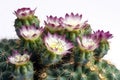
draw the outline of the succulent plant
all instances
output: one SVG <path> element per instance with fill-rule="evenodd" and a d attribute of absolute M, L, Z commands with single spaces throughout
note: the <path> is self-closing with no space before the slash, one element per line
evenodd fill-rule
<path fill-rule="evenodd" d="M 25 54 L 24 52 L 22 56 L 18 51 L 13 51 L 13 55 L 9 57 L 8 56 L 8 61 L 12 64 L 14 65 L 13 72 L 13 78 L 16 80 L 33 80 L 33 72 L 34 74 L 33 68 L 33 64 L 29 61 L 30 59 L 30 55 L 28 55 L 25 51 Z"/>
<path fill-rule="evenodd" d="M 15 16 L 16 14 L 17 19 L 15 19 L 15 24 L 14 24 L 16 32 L 18 32 L 19 28 L 21 28 L 23 26 L 28 26 L 35 25 L 35 27 L 39 27 L 39 22 L 40 24 L 39 18 L 38 20 L 37 16 L 34 15 L 36 9 L 32 10 L 29 8 L 21 8 L 15 11 L 14 12 Z"/>
<path fill-rule="evenodd" d="M 95 32 L 91 35 L 95 38 L 93 39 L 97 39 L 99 42 L 99 46 L 95 51 L 95 58 L 96 56 L 98 60 L 99 59 L 102 58 L 106 53 L 107 55 L 107 53 L 109 49 L 109 44 L 108 39 L 112 38 L 113 37 L 112 34 L 109 33 L 109 30 L 108 32 L 104 32 L 102 29 L 101 31 L 99 30 Z"/>
<path fill-rule="evenodd" d="M 42 58 L 43 63 L 47 64 L 47 62 L 50 64 L 55 63 L 61 60 L 62 57 L 68 53 L 72 53 L 70 51 L 71 48 L 73 48 L 73 44 L 66 40 L 65 37 L 66 36 L 61 36 L 56 34 L 52 34 L 48 33 L 44 38 L 44 42 L 47 50 L 46 51 L 46 52 L 40 55 L 42 55 L 41 59 Z"/>
<path fill-rule="evenodd" d="M 37 27 L 34 25 L 30 25 L 32 26 L 22 26 L 19 30 L 18 28 L 17 34 L 21 40 L 20 42 L 21 46 L 23 46 L 27 48 L 28 49 L 32 49 L 33 50 L 37 47 L 38 47 L 42 44 L 41 39 L 42 39 L 41 36 L 44 30 L 44 28 L 42 27 Z"/>
<path fill-rule="evenodd" d="M 79 63 L 78 62 L 79 60 L 80 64 L 85 64 L 89 61 L 92 61 L 94 57 L 93 58 L 94 53 L 94 51 L 99 45 L 98 44 L 98 40 L 95 39 L 91 36 L 93 35 L 88 35 L 90 36 L 83 36 L 82 38 L 78 37 L 77 39 L 78 45 L 78 49 L 75 53 L 75 62 Z"/>
<path fill-rule="evenodd" d="M 44 20 L 45 24 L 44 28 L 39 26 L 39 20 L 35 14 L 35 10 L 37 9 L 32 10 L 29 8 L 21 8 L 14 12 L 15 16 L 16 15 L 17 19 L 15 19 L 15 30 L 19 38 L 20 39 L 2 39 L 0 42 L 0 80 L 120 80 L 120 71 L 113 65 L 109 62 L 101 58 L 108 53 L 109 47 L 110 47 L 108 39 L 112 38 L 113 36 L 108 32 L 104 32 L 103 30 L 93 31 L 93 33 L 90 25 L 87 21 L 81 21 L 82 17 L 82 14 L 76 14 L 72 13 L 70 14 L 66 13 L 65 17 L 60 17 L 47 16 L 47 20 Z"/>

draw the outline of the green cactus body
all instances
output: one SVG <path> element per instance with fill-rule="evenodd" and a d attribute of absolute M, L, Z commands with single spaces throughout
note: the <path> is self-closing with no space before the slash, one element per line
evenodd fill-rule
<path fill-rule="evenodd" d="M 0 42 L 0 68 L 3 72 L 7 70 L 10 70 L 11 65 L 9 64 L 8 60 L 8 56 L 10 56 L 10 52 L 11 53 L 13 49 L 18 49 L 19 41 L 20 40 L 13 39 L 7 40 L 9 39 L 2 39 Z"/>
<path fill-rule="evenodd" d="M 19 47 L 19 39 L 8 39 L 10 40 L 6 39 L 2 39 L 0 42 L 0 50 L 4 50 L 5 52 L 12 53 L 10 52 L 14 49 L 18 49 Z M 8 55 L 9 55 L 9 54 L 8 53 Z"/>
<path fill-rule="evenodd" d="M 38 20 L 37 16 L 31 16 L 33 17 L 24 18 L 26 19 L 21 19 L 17 18 L 15 21 L 14 27 L 15 25 L 16 30 L 20 28 L 22 27 L 20 26 L 25 26 L 36 25 L 34 26 L 39 27 L 39 22 L 40 24 L 39 18 Z"/>
<path fill-rule="evenodd" d="M 76 67 L 75 64 L 71 64 L 67 63 L 69 64 L 64 64 L 60 66 L 55 68 L 56 67 L 51 67 L 48 69 L 47 70 L 47 71 L 42 74 L 41 75 L 45 74 L 44 78 L 42 75 L 40 78 L 40 80 L 119 80 L 120 78 L 118 75 L 120 74 L 119 72 L 120 71 L 116 69 L 115 66 L 112 65 L 107 63 L 106 61 L 102 60 L 102 61 L 93 65 L 98 66 L 96 67 L 92 67 L 95 69 L 88 68 L 85 66 L 77 65 Z M 103 71 L 103 68 L 100 68 L 100 65 L 104 66 L 106 68 L 104 68 L 105 70 Z"/>
<path fill-rule="evenodd" d="M 119 80 L 120 78 L 120 76 L 117 75 L 120 75 L 120 73 L 118 69 L 112 64 L 109 62 L 105 60 L 100 60 L 100 61 L 96 63 L 97 67 L 99 68 L 99 72 L 107 79 L 105 80 Z"/>
<path fill-rule="evenodd" d="M 39 52 L 42 50 L 40 49 L 41 50 L 39 51 L 39 48 L 41 48 L 42 47 L 43 48 L 42 46 L 43 44 L 40 38 L 37 39 L 33 41 L 27 40 L 29 41 L 23 40 L 25 39 L 21 40 L 20 45 L 20 46 L 25 48 L 29 50 L 30 51 L 31 51 L 38 53 Z"/>
<path fill-rule="evenodd" d="M 14 77 L 14 80 L 33 80 L 33 75 L 34 73 L 33 68 L 33 64 L 30 62 L 27 63 L 27 64 L 19 66 L 15 66 L 13 73 Z"/>
<path fill-rule="evenodd" d="M 95 51 L 95 55 L 93 55 L 97 58 L 95 59 L 100 59 L 101 58 L 105 56 L 103 55 L 106 55 L 109 49 L 109 43 L 107 42 L 101 42 L 100 41 L 99 46 Z"/>
<path fill-rule="evenodd" d="M 82 65 L 84 65 L 88 62 L 90 61 L 94 61 L 93 58 L 94 60 L 93 54 L 95 53 L 91 52 L 87 51 L 89 52 L 85 51 L 76 50 L 75 53 L 74 59 L 76 63 L 78 63 Z"/>
<path fill-rule="evenodd" d="M 42 76 L 41 80 L 79 80 L 77 79 L 82 80 L 95 80 L 93 79 L 98 80 L 119 80 L 120 78 L 119 76 L 120 74 L 119 70 L 113 65 L 112 65 L 106 61 L 105 60 L 95 61 L 94 65 L 91 61 L 91 64 L 93 65 L 86 66 L 87 64 L 90 60 L 87 63 L 86 61 L 86 65 L 80 66 L 82 65 L 78 65 L 74 63 L 69 63 L 61 64 L 61 62 L 58 66 L 54 67 L 49 67 L 45 73 L 43 73 L 47 75 Z M 33 66 L 31 62 L 28 62 L 28 63 L 22 66 L 17 66 L 16 69 L 15 67 L 13 72 L 14 76 L 14 79 L 17 80 L 34 80 L 33 77 L 34 72 L 33 70 Z M 16 40 L 2 40 L 0 44 L 2 45 L 0 49 L 1 49 L 1 53 L 5 52 L 6 54 L 6 55 L 0 58 L 2 63 L 3 62 L 6 62 L 6 56 L 11 55 L 7 53 L 12 51 L 11 50 L 10 48 L 18 46 L 18 43 L 17 45 Z M 11 68 L 10 67 L 7 69 L 1 69 L 4 70 L 4 74 L 1 79 L 1 80 L 4 79 L 2 80 L 10 79 L 5 76 L 9 76 L 11 75 L 11 72 L 7 70 Z M 5 66 L 1 63 L 2 68 L 3 67 L 6 67 L 6 64 Z M 79 60 L 80 61 L 78 61 L 76 62 L 82 61 L 80 60 L 81 58 L 80 56 L 78 60 Z M 6 45 L 7 47 L 9 44 L 9 48 L 6 49 Z M 74 55 L 77 56 L 78 58 L 78 55 Z M 1 72 L 2 74 L 3 72 L 3 71 Z M 95 65 L 96 67 L 93 66 Z M 77 52 L 79 52 L 78 50 Z M 75 59 L 77 59 L 76 57 Z M 54 66 L 53 64 L 52 66 Z"/>
<path fill-rule="evenodd" d="M 61 61 L 62 60 L 62 56 L 58 55 L 55 54 L 51 52 L 46 50 L 43 54 L 40 54 L 40 63 L 46 65 L 52 65 L 57 63 Z"/>
<path fill-rule="evenodd" d="M 87 24 L 84 30 L 83 35 L 87 35 L 91 34 L 92 30 L 90 24 Z"/>
<path fill-rule="evenodd" d="M 74 69 L 74 65 L 67 63 L 69 64 L 64 64 L 60 66 L 60 64 L 58 68 L 56 67 L 57 68 L 52 67 L 47 70 L 46 73 L 47 74 L 45 78 L 46 79 L 40 79 L 43 80 L 75 80 L 80 79 L 79 75 L 80 76 L 79 72 L 75 71 Z M 42 78 L 42 77 L 41 76 L 41 78 Z"/>

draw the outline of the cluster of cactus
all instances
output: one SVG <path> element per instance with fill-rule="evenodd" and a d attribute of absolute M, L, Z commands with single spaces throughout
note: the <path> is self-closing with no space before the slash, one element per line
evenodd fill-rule
<path fill-rule="evenodd" d="M 37 16 L 34 15 L 36 9 L 32 10 L 29 8 L 21 8 L 14 12 L 17 18 L 14 25 L 17 36 L 18 35 L 19 39 L 2 39 L 0 42 L 0 80 L 120 80 L 120 71 L 113 65 L 109 62 L 105 60 L 102 59 L 107 53 L 109 49 L 109 43 L 108 39 L 112 38 L 112 34 L 110 34 L 109 31 L 107 32 L 102 31 L 104 30 L 92 31 L 90 24 L 88 24 L 88 21 L 81 21 L 83 15 L 79 14 L 70 13 L 72 14 L 66 14 L 65 17 L 59 17 L 47 16 L 47 20 L 44 21 L 45 25 L 44 27 L 40 27 L 40 22 Z"/>

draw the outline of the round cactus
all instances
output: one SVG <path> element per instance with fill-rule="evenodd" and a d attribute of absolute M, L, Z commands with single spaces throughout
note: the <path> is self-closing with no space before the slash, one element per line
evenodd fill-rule
<path fill-rule="evenodd" d="M 109 44 L 108 39 L 112 38 L 113 37 L 112 34 L 109 33 L 109 30 L 108 32 L 104 32 L 102 29 L 101 31 L 99 30 L 95 32 L 93 33 L 95 34 L 92 34 L 93 37 L 99 41 L 99 46 L 95 51 L 95 57 L 98 59 L 102 58 L 105 54 L 106 55 L 109 49 Z"/>
<path fill-rule="evenodd" d="M 33 64 L 30 62 L 27 63 L 27 64 L 20 66 L 16 66 L 14 69 L 13 76 L 15 80 L 34 80 L 33 77 L 34 72 L 33 69 Z"/>
<path fill-rule="evenodd" d="M 19 52 L 18 54 L 18 51 L 14 51 L 12 56 L 8 57 L 8 61 L 12 64 L 13 64 L 14 68 L 13 69 L 13 78 L 16 80 L 33 80 L 33 73 L 34 75 L 33 67 L 33 63 L 32 63 L 29 61 L 30 57 L 31 56 L 26 53 L 25 52 L 22 56 Z"/>
<path fill-rule="evenodd" d="M 39 18 L 38 20 L 37 16 L 34 15 L 36 9 L 32 10 L 29 8 L 21 8 L 14 12 L 15 16 L 16 14 L 17 19 L 15 20 L 15 24 L 14 25 L 16 29 L 21 27 L 22 26 L 29 26 L 34 24 L 37 28 L 39 25 Z"/>

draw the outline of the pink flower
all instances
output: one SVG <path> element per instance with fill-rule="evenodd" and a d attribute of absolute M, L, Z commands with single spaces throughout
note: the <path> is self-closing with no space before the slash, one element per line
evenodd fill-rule
<path fill-rule="evenodd" d="M 70 51 L 67 51 L 72 48 L 73 48 L 73 44 L 67 41 L 64 36 L 60 36 L 56 34 L 51 34 L 49 32 L 47 36 L 45 36 L 44 41 L 46 46 L 48 50 L 55 54 L 59 55 L 63 55 L 67 53 L 70 53 Z"/>
<path fill-rule="evenodd" d="M 19 30 L 19 32 L 20 30 L 19 35 L 26 40 L 34 41 L 35 40 L 39 38 L 43 31 L 43 30 L 42 26 L 41 28 L 37 28 L 34 26 L 21 26 L 23 27 Z"/>
<path fill-rule="evenodd" d="M 99 30 L 97 31 L 92 34 L 93 38 L 99 40 L 99 41 L 103 40 L 107 40 L 113 37 L 112 34 L 109 33 L 109 31 L 105 32 L 102 30 L 101 31 Z"/>
<path fill-rule="evenodd" d="M 64 29 L 63 28 L 61 24 L 62 22 L 62 18 L 60 18 L 62 17 L 58 18 L 55 16 L 56 17 L 50 16 L 48 17 L 47 15 L 47 21 L 45 21 L 45 27 L 49 29 L 49 30 L 56 31 Z"/>
<path fill-rule="evenodd" d="M 9 62 L 18 66 L 26 64 L 29 60 L 30 59 L 30 55 L 29 55 L 26 53 L 25 52 L 22 56 L 18 51 L 14 51 L 12 56 L 8 57 L 8 60 Z"/>
<path fill-rule="evenodd" d="M 29 8 L 21 8 L 19 9 L 13 13 L 20 19 L 27 18 L 34 15 L 36 9 L 32 10 Z"/>
<path fill-rule="evenodd" d="M 79 47 L 83 50 L 90 51 L 94 51 L 98 46 L 98 41 L 91 36 L 83 36 L 81 40 L 79 39 L 81 38 L 77 38 L 77 43 L 78 41 Z"/>
<path fill-rule="evenodd" d="M 75 14 L 71 13 L 70 15 L 68 14 L 65 15 L 65 19 L 63 20 L 63 24 L 66 30 L 67 29 L 69 31 L 78 31 L 82 29 L 86 26 L 87 22 L 88 21 L 81 22 L 82 16 L 83 15 Z"/>

